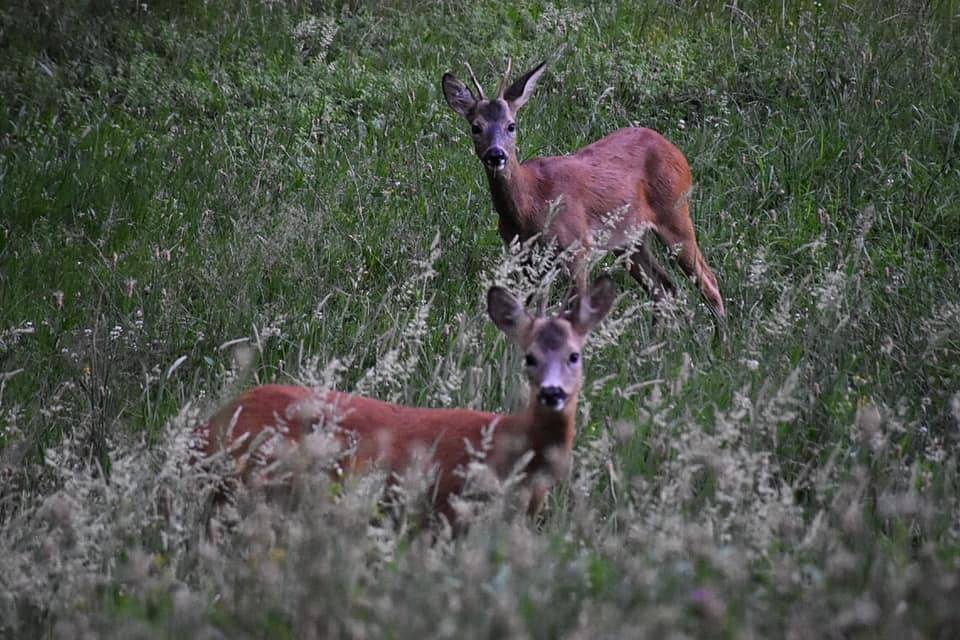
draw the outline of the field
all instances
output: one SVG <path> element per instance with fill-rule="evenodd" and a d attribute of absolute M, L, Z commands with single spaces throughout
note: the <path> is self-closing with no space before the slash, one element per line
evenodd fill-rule
<path fill-rule="evenodd" d="M 948 638 L 960 625 L 960 4 L 951 0 L 895 2 L 455 2 L 51 1 L 10 0 L 0 13 L 0 637 L 361 638 L 512 637 Z M 302 477 L 290 505 L 243 492 L 234 511 L 215 515 L 224 535 L 212 544 L 204 534 L 211 476 L 188 465 L 189 430 L 237 391 L 268 380 L 322 385 L 413 405 L 513 410 L 526 403 L 521 356 L 486 319 L 483 294 L 495 282 L 529 293 L 517 249 L 503 248 L 484 175 L 464 123 L 442 100 L 440 75 L 472 67 L 491 92 L 511 55 L 517 72 L 549 59 L 540 88 L 519 116 L 521 157 L 564 154 L 630 123 L 656 128 L 687 154 L 697 183 L 691 196 L 698 239 L 719 280 L 730 318 L 720 341 L 694 285 L 670 269 L 681 291 L 654 327 L 651 302 L 611 256 L 598 256 L 593 273 L 610 271 L 623 295 L 589 345 L 573 464 L 536 521 L 515 512 L 510 482 L 470 496 L 474 519 L 466 536 L 418 526 L 425 490 L 411 482 L 405 509 L 385 514 L 379 474 L 334 485 L 322 474 Z"/>

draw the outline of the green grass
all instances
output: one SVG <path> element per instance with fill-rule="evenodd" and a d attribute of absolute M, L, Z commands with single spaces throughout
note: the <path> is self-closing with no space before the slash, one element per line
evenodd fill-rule
<path fill-rule="evenodd" d="M 114 635 L 389 636 L 451 635 L 553 637 L 576 634 L 738 636 L 946 637 L 954 624 L 960 562 L 956 453 L 960 438 L 960 8 L 956 2 L 546 3 L 98 2 L 14 3 L 0 7 L 0 553 L 0 634 L 55 636 L 85 629 Z M 520 119 L 522 156 L 565 153 L 631 122 L 659 130 L 687 153 L 695 176 L 694 217 L 701 247 L 717 274 L 730 315 L 726 342 L 714 345 L 708 313 L 690 283 L 682 283 L 676 317 L 654 333 L 640 287 L 614 270 L 624 294 L 611 325 L 592 342 L 573 474 L 553 495 L 543 523 L 506 518 L 494 507 L 464 538 L 451 541 L 368 524 L 376 491 L 360 482 L 341 498 L 286 511 L 255 505 L 221 549 L 198 548 L 197 494 L 175 495 L 176 514 L 159 519 L 153 500 L 172 488 L 185 491 L 178 438 L 233 391 L 258 382 L 335 379 L 338 387 L 411 404 L 510 410 L 524 402 L 518 359 L 483 316 L 483 292 L 505 260 L 484 178 L 461 122 L 442 100 L 440 76 L 469 62 L 489 87 L 510 55 L 516 69 L 553 61 Z M 220 346 L 245 337 L 252 351 Z"/>

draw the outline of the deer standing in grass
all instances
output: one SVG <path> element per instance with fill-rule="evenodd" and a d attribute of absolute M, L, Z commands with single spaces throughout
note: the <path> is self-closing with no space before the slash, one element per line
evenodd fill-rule
<path fill-rule="evenodd" d="M 567 156 L 532 158 L 521 164 L 516 155 L 517 113 L 531 96 L 547 63 L 541 63 L 508 86 L 511 67 L 509 60 L 496 98 L 487 99 L 471 68 L 467 66 L 479 96 L 475 96 L 465 84 L 448 72 L 441 80 L 447 104 L 470 123 L 475 150 L 485 168 L 494 206 L 499 215 L 499 232 L 505 242 L 525 241 L 539 233 L 542 242 L 555 243 L 562 249 L 577 247 L 570 268 L 579 290 L 584 290 L 587 276 L 582 263 L 585 254 L 594 248 L 616 251 L 617 255 L 629 252 L 629 272 L 658 302 L 676 289 L 667 273 L 651 254 L 642 237 L 646 228 L 652 231 L 668 249 L 675 250 L 678 263 L 687 275 L 694 278 L 713 315 L 720 320 L 726 314 L 716 278 L 698 248 L 687 199 L 693 180 L 684 154 L 655 130 L 635 127 L 623 128 Z"/>
<path fill-rule="evenodd" d="M 436 470 L 433 500 L 435 509 L 454 525 L 457 517 L 448 497 L 464 488 L 463 472 L 471 460 L 471 451 L 482 451 L 486 435 L 488 447 L 484 461 L 500 479 L 507 477 L 529 451 L 533 454 L 522 470 L 531 492 L 529 512 L 536 513 L 550 485 L 563 473 L 573 446 L 578 395 L 582 384 L 581 350 L 591 328 L 606 315 L 616 294 L 611 279 L 603 276 L 594 283 L 588 295 L 580 295 L 563 315 L 533 318 L 507 290 L 495 286 L 488 291 L 488 314 L 496 326 L 525 351 L 525 364 L 530 390 L 529 406 L 518 414 L 502 415 L 465 409 L 433 409 L 408 407 L 334 391 L 321 392 L 305 386 L 264 385 L 245 392 L 197 429 L 198 449 L 207 457 L 225 449 L 236 461 L 242 478 L 248 482 L 256 480 L 256 470 L 268 466 L 279 447 L 258 448 L 275 437 L 284 444 L 297 445 L 313 431 L 327 429 L 339 440 L 346 453 L 339 466 L 342 472 L 354 472 L 376 466 L 397 475 L 427 458 L 427 468 Z"/>

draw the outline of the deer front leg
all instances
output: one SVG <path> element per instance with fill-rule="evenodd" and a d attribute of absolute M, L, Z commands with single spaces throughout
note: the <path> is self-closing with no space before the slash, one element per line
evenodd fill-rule
<path fill-rule="evenodd" d="M 586 249 L 579 249 L 571 259 L 568 266 L 570 270 L 571 286 L 571 298 L 586 294 L 588 287 L 589 266 L 587 258 L 589 251 Z"/>
<path fill-rule="evenodd" d="M 531 493 L 527 510 L 528 516 L 535 519 L 540 513 L 542 509 L 543 503 L 551 485 L 550 480 L 543 474 L 538 474 L 533 480 L 530 487 Z"/>
<path fill-rule="evenodd" d="M 500 215 L 498 219 L 498 232 L 502 239 L 505 245 L 510 245 L 515 239 L 519 239 L 520 234 L 519 229 L 515 224 L 504 216 Z"/>
<path fill-rule="evenodd" d="M 542 234 L 542 241 L 559 252 L 571 282 L 569 301 L 588 291 L 589 261 L 592 246 L 592 242 L 585 209 L 574 200 L 557 199 L 548 214 Z"/>

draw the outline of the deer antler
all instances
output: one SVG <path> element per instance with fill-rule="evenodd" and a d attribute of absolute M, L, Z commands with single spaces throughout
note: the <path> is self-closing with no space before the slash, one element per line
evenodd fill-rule
<path fill-rule="evenodd" d="M 512 66 L 512 59 L 508 57 L 506 70 L 502 79 L 501 82 L 498 94 L 498 99 L 503 99 L 504 96 L 507 89 Z"/>
<path fill-rule="evenodd" d="M 480 99 L 487 100 L 483 89 L 476 77 L 472 68 L 469 63 L 465 61 L 464 63 L 470 75 L 471 79 L 477 90 Z"/>

